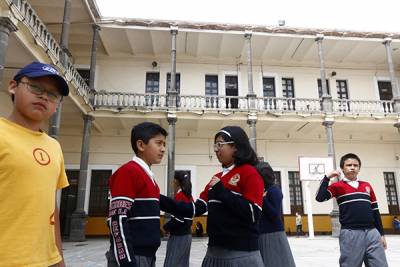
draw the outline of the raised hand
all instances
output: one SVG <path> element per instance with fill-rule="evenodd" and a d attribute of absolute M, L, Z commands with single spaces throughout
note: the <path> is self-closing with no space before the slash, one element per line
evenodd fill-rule
<path fill-rule="evenodd" d="M 325 176 L 328 176 L 326 177 L 330 179 L 340 177 L 341 171 L 339 170 L 334 170 Z"/>

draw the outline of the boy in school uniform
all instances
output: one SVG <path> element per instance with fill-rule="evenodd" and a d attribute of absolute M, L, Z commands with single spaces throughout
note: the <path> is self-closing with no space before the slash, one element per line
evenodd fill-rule
<path fill-rule="evenodd" d="M 63 266 L 58 210 L 56 203 L 56 190 L 68 186 L 68 182 L 64 167 L 64 161 L 60 144 L 41 130 L 44 122 L 48 120 L 55 111 L 64 96 L 68 96 L 69 90 L 68 85 L 64 79 L 53 66 L 37 62 L 33 62 L 20 70 L 9 83 L 8 89 L 13 103 L 13 110 L 8 118 L 0 118 L 0 230 L 0 265 L 8 267 L 21 266 Z"/>
<path fill-rule="evenodd" d="M 133 127 L 131 134 L 131 144 L 136 156 L 130 161 L 121 166 L 109 179 L 109 187 L 111 196 L 108 221 L 110 230 L 110 250 L 107 254 L 108 266 L 130 266 L 155 267 L 155 255 L 160 243 L 160 190 L 157 184 L 153 173 L 150 168 L 154 164 L 159 164 L 164 156 L 167 132 L 159 125 L 149 122 L 144 122 Z"/>
<path fill-rule="evenodd" d="M 385 250 L 387 246 L 384 234 L 376 197 L 374 191 L 369 183 L 359 180 L 358 175 L 361 165 L 361 161 L 359 157 L 352 152 L 343 156 L 340 161 L 340 167 L 345 177 L 342 180 L 329 185 L 329 180 L 340 176 L 340 170 L 335 170 L 325 176 L 321 182 L 316 198 L 319 202 L 326 201 L 335 196 L 339 206 L 339 218 L 341 225 L 341 229 L 339 238 L 340 252 L 340 257 L 339 262 L 341 267 L 361 267 L 364 260 L 365 265 L 371 267 L 383 267 L 388 266 L 384 249 Z"/>

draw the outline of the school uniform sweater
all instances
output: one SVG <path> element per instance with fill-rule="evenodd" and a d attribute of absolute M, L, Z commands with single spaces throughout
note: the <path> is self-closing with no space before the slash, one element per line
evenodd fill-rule
<path fill-rule="evenodd" d="M 262 213 L 260 218 L 259 227 L 260 233 L 270 233 L 284 231 L 284 228 L 281 217 L 282 217 L 282 203 L 283 195 L 280 189 L 277 185 L 270 185 L 266 190 L 266 194 L 263 199 L 263 208 Z"/>
<path fill-rule="evenodd" d="M 168 231 L 172 235 L 184 235 L 191 234 L 191 228 L 193 219 L 190 217 L 175 216 L 171 214 L 171 218 L 169 222 L 168 222 L 163 226 L 164 230 Z M 178 191 L 175 197 L 175 201 L 180 201 L 186 203 L 190 203 L 194 200 L 191 196 L 190 198 L 185 195 L 181 189 L 180 191 Z"/>
<path fill-rule="evenodd" d="M 160 209 L 159 204 L 160 190 L 154 179 L 150 170 L 146 164 L 139 158 L 136 158 L 120 167 L 109 179 L 109 187 L 111 195 L 108 220 L 111 236 L 111 248 L 120 266 L 136 266 L 134 262 L 134 255 L 151 257 L 155 256 L 156 251 L 160 245 Z"/>
<path fill-rule="evenodd" d="M 258 223 L 262 209 L 262 203 L 264 184 L 262 179 L 254 167 L 248 164 L 245 164 L 234 168 L 222 176 L 222 172 L 215 175 L 222 180 L 212 187 L 207 185 L 196 202 L 196 215 L 199 215 L 208 210 L 207 223 L 207 232 L 209 236 L 209 246 L 216 246 L 234 250 L 245 251 L 251 251 L 258 250 L 258 240 L 259 236 L 258 227 Z"/>
<path fill-rule="evenodd" d="M 321 182 L 319 189 L 317 193 L 316 200 L 320 202 L 328 200 L 333 197 L 335 197 L 339 206 L 339 220 L 343 229 L 370 229 L 375 227 L 380 233 L 382 236 L 384 233 L 381 219 L 375 194 L 371 186 L 368 182 L 360 181 L 356 189 L 344 181 L 339 181 L 328 186 L 330 180 L 325 176 Z"/>

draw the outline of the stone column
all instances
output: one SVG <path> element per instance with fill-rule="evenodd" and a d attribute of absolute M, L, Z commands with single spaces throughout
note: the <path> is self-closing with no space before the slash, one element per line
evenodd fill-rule
<path fill-rule="evenodd" d="M 84 209 L 85 204 L 86 188 L 88 172 L 89 155 L 90 139 L 92 121 L 95 119 L 89 115 L 83 115 L 84 123 L 83 135 L 82 144 L 80 166 L 79 178 L 77 200 L 77 206 L 71 217 L 71 223 L 70 240 L 76 242 L 85 240 L 85 227 L 86 223 L 87 215 Z"/>
<path fill-rule="evenodd" d="M 337 168 L 336 164 L 335 151 L 333 133 L 333 129 L 332 127 L 334 123 L 334 120 L 330 118 L 325 118 L 325 121 L 321 124 L 326 127 L 325 128 L 326 132 L 328 147 L 328 157 L 332 157 L 333 159 L 333 166 L 335 170 Z M 330 214 L 331 218 L 332 230 L 332 236 L 335 237 L 339 237 L 340 232 L 339 211 L 338 205 L 336 200 L 334 198 L 333 200 L 333 206 L 332 210 Z"/>
<path fill-rule="evenodd" d="M 257 150 L 256 139 L 256 124 L 257 120 L 256 107 L 256 95 L 253 88 L 253 81 L 252 58 L 252 48 L 251 44 L 252 32 L 250 31 L 246 31 L 244 36 L 246 41 L 247 49 L 247 61 L 248 83 L 248 92 L 247 96 L 249 113 L 248 114 L 248 118 L 247 122 L 249 126 L 250 130 L 250 134 L 249 139 L 251 145 L 255 152 Z"/>
<path fill-rule="evenodd" d="M 325 69 L 324 60 L 323 46 L 322 44 L 324 37 L 322 34 L 318 34 L 315 39 L 316 43 L 317 42 L 319 58 L 320 60 L 320 73 L 322 92 L 322 102 L 321 104 L 322 110 L 328 113 L 332 112 L 333 108 L 332 96 L 329 93 L 327 89 L 326 82 L 326 73 Z"/>
<path fill-rule="evenodd" d="M 101 27 L 94 23 L 93 28 L 93 35 L 91 52 L 90 71 L 89 84 L 90 96 L 89 100 L 91 105 L 93 106 L 94 104 L 94 94 L 96 90 L 95 89 L 95 79 L 96 69 L 97 49 L 97 44 L 100 28 Z"/>
<path fill-rule="evenodd" d="M 167 179 L 167 193 L 169 197 L 174 197 L 174 191 L 172 187 L 172 181 L 174 177 L 175 167 L 175 154 L 176 124 L 177 120 L 176 111 L 177 104 L 176 75 L 176 42 L 178 31 L 178 27 L 171 27 L 170 34 L 171 32 L 171 67 L 170 86 L 167 92 L 167 97 L 168 111 L 167 120 L 169 125 L 168 128 L 168 156 Z M 168 216 L 165 217 L 168 218 Z"/>
<path fill-rule="evenodd" d="M 177 98 L 176 77 L 176 41 L 178 32 L 178 28 L 176 27 L 171 27 L 170 34 L 171 32 L 171 65 L 170 82 L 170 86 L 168 91 L 167 92 L 167 97 L 168 109 L 171 110 L 175 110 L 177 105 Z"/>
<path fill-rule="evenodd" d="M 176 128 L 176 124 L 177 120 L 176 113 L 174 112 L 169 112 L 168 115 L 167 120 L 169 125 L 168 128 L 168 151 L 167 182 L 167 194 L 168 196 L 173 198 L 174 196 L 174 190 L 172 186 L 172 182 L 174 178 L 175 166 L 175 150 Z"/>
<path fill-rule="evenodd" d="M 60 45 L 62 50 L 61 55 L 61 63 L 65 66 L 66 66 L 68 57 L 70 56 L 70 53 L 68 49 L 69 47 L 69 39 L 70 23 L 70 19 L 72 0 L 65 0 L 64 7 L 64 14 L 63 19 L 61 36 L 60 41 Z"/>
<path fill-rule="evenodd" d="M 9 37 L 10 33 L 16 31 L 17 27 L 10 18 L 6 17 L 0 17 L 0 86 L 2 85 L 2 81 L 4 73 L 5 65 L 6 54 L 9 41 Z"/>
<path fill-rule="evenodd" d="M 322 98 L 321 107 L 323 112 L 328 115 L 333 113 L 333 103 L 331 95 L 328 92 L 326 84 L 326 74 L 324 62 L 323 43 L 324 35 L 318 34 L 315 39 L 317 43 L 320 62 L 321 88 L 322 86 Z M 333 118 L 326 116 L 325 120 L 322 124 L 325 128 L 326 132 L 328 147 L 328 157 L 332 157 L 334 169 L 336 169 L 336 164 L 334 143 L 333 132 L 332 125 L 333 127 L 334 122 Z M 339 214 L 338 207 L 336 200 L 333 200 L 333 205 L 332 210 L 330 214 L 331 218 L 332 230 L 332 237 L 338 237 L 340 232 Z"/>
<path fill-rule="evenodd" d="M 248 92 L 247 96 L 248 100 L 249 110 L 254 110 L 256 107 L 255 103 L 256 99 L 256 96 L 253 89 L 253 80 L 252 59 L 252 48 L 251 44 L 252 32 L 250 31 L 246 31 L 244 36 L 246 40 L 247 48 L 247 60 L 248 80 Z"/>
<path fill-rule="evenodd" d="M 257 114 L 254 112 L 250 112 L 248 116 L 247 124 L 249 125 L 250 133 L 249 141 L 250 141 L 251 146 L 255 152 L 257 152 L 257 148 L 256 139 L 257 138 L 256 133 L 256 132 Z"/>
<path fill-rule="evenodd" d="M 71 0 L 65 0 L 64 11 L 64 15 L 63 20 L 61 37 L 60 41 L 61 49 L 62 49 L 60 57 L 61 63 L 65 66 L 67 65 L 69 53 L 68 49 L 69 43 L 70 16 L 71 10 Z M 49 127 L 48 132 L 51 137 L 58 139 L 61 120 L 62 103 L 59 103 L 56 111 L 51 117 L 49 121 Z"/>
<path fill-rule="evenodd" d="M 394 105 L 394 111 L 398 113 L 400 113 L 400 91 L 398 82 L 395 73 L 395 71 L 392 58 L 392 52 L 391 45 L 392 39 L 390 38 L 385 38 L 384 42 L 382 43 L 384 44 L 386 49 L 387 59 L 389 70 L 393 95 Z"/>

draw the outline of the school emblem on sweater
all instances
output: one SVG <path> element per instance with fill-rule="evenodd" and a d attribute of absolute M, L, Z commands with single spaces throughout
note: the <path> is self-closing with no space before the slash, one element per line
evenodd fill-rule
<path fill-rule="evenodd" d="M 35 159 L 39 164 L 44 166 L 49 164 L 50 162 L 50 157 L 48 153 L 44 150 L 41 148 L 37 148 L 33 150 L 33 155 Z"/>
<path fill-rule="evenodd" d="M 240 174 L 235 174 L 234 176 L 230 178 L 229 182 L 228 182 L 230 185 L 237 186 L 238 183 L 240 179 Z"/>
<path fill-rule="evenodd" d="M 369 195 L 370 193 L 370 187 L 368 186 L 366 186 L 365 190 Z"/>

